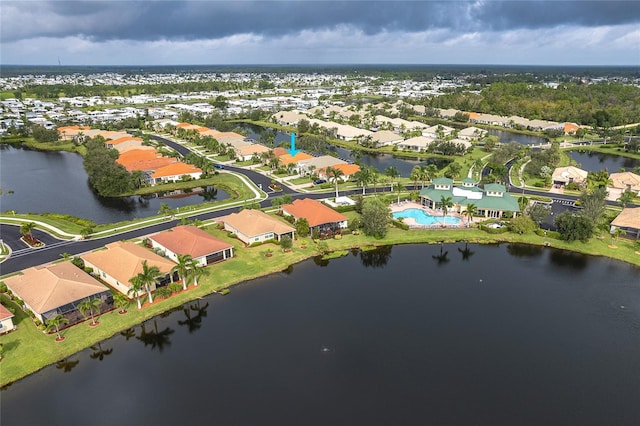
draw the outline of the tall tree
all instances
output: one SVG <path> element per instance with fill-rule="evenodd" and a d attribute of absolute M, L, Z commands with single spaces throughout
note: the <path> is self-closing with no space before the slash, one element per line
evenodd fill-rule
<path fill-rule="evenodd" d="M 396 167 L 392 166 L 390 166 L 385 169 L 385 175 L 389 177 L 391 181 L 391 188 L 392 186 L 393 188 L 395 179 L 400 176 L 400 174 Z"/>
<path fill-rule="evenodd" d="M 336 200 L 339 196 L 338 189 L 338 185 L 341 179 L 344 174 L 342 170 L 331 167 L 327 167 L 326 170 L 326 174 L 330 182 L 332 180 L 335 185 L 336 196 Z"/>
<path fill-rule="evenodd" d="M 99 298 L 87 298 L 78 304 L 77 307 L 86 319 L 88 312 L 91 319 L 91 325 L 97 325 L 94 314 L 94 309 L 99 315 L 100 311 L 100 307 L 102 304 L 102 300 Z"/>
<path fill-rule="evenodd" d="M 69 323 L 69 320 L 62 315 L 63 314 L 59 314 L 54 317 L 47 320 L 46 331 L 51 332 L 55 330 L 57 336 L 56 340 L 60 341 L 63 339 L 60 333 L 60 327 L 64 325 Z"/>
<path fill-rule="evenodd" d="M 474 203 L 469 203 L 468 205 L 467 203 L 464 213 L 468 220 L 468 224 L 470 224 L 473 218 L 477 213 L 477 207 Z"/>
<path fill-rule="evenodd" d="M 596 226 L 602 221 L 606 206 L 606 188 L 602 187 L 598 187 L 590 191 L 583 192 L 580 197 L 580 204 L 581 208 L 580 215 L 590 220 L 593 225 Z"/>
<path fill-rule="evenodd" d="M 127 295 L 135 297 L 137 302 L 137 307 L 140 311 L 141 305 L 140 295 L 144 288 L 143 284 L 141 280 L 140 275 L 135 275 L 137 276 L 132 277 L 129 281 L 131 285 L 128 291 Z"/>
<path fill-rule="evenodd" d="M 147 261 L 145 260 L 142 264 L 143 269 L 138 275 L 143 286 L 148 295 L 149 304 L 153 303 L 151 291 L 152 286 L 157 282 L 157 278 L 161 275 L 159 268 L 156 266 L 149 266 Z"/>
<path fill-rule="evenodd" d="M 414 181 L 414 189 L 416 189 L 418 180 L 420 180 L 422 175 L 421 168 L 421 166 L 417 165 L 412 168 L 412 169 L 410 173 L 410 179 Z"/>
<path fill-rule="evenodd" d="M 453 198 L 442 195 L 441 198 L 440 203 L 442 207 L 443 215 L 443 221 L 442 223 L 443 227 L 447 225 L 446 224 L 445 220 L 449 208 L 453 207 L 453 204 L 452 199 Z"/>
<path fill-rule="evenodd" d="M 183 290 L 187 291 L 187 275 L 191 267 L 193 260 L 192 256 L 188 254 L 178 254 L 176 264 L 171 271 L 177 271 L 179 276 L 183 283 Z"/>
<path fill-rule="evenodd" d="M 358 185 L 362 186 L 362 195 L 365 195 L 366 186 L 371 180 L 371 170 L 369 166 L 362 165 L 359 171 L 354 174 L 355 179 Z"/>
<path fill-rule="evenodd" d="M 383 238 L 386 234 L 392 215 L 388 206 L 380 199 L 375 197 L 365 199 L 363 203 L 362 214 L 362 225 L 365 235 L 372 236 L 379 238 Z"/>

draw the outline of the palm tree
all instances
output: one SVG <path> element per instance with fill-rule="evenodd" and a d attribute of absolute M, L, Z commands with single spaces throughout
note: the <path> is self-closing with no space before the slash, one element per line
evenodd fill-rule
<path fill-rule="evenodd" d="M 374 187 L 374 193 L 377 193 L 377 184 L 380 180 L 380 174 L 378 170 L 374 168 L 371 168 L 371 170 L 370 181 L 373 183 Z"/>
<path fill-rule="evenodd" d="M 128 291 L 127 295 L 130 296 L 136 297 L 137 305 L 138 309 L 141 309 L 140 294 L 143 289 L 143 285 L 139 275 L 135 275 L 137 276 L 132 277 L 129 281 L 131 285 Z"/>
<path fill-rule="evenodd" d="M 624 208 L 625 207 L 629 204 L 633 202 L 634 198 L 635 197 L 633 192 L 628 190 L 624 192 L 623 192 L 618 200 L 617 200 L 620 205 Z"/>
<path fill-rule="evenodd" d="M 65 261 L 67 261 L 71 259 L 71 254 L 67 252 L 63 252 L 65 253 L 60 254 L 60 257 Z"/>
<path fill-rule="evenodd" d="M 194 286 L 198 286 L 198 280 L 197 282 L 198 277 L 200 277 L 208 274 L 209 272 L 207 269 L 200 265 L 198 261 L 194 259 L 192 259 L 189 264 L 189 268 L 191 272 L 193 275 L 194 282 Z"/>
<path fill-rule="evenodd" d="M 87 317 L 87 311 L 90 315 L 91 319 L 91 325 L 96 325 L 97 323 L 94 316 L 94 308 L 100 314 L 100 307 L 102 304 L 102 300 L 99 298 L 92 298 L 94 299 L 87 298 L 87 299 L 79 303 L 77 307 L 85 318 Z"/>
<path fill-rule="evenodd" d="M 445 218 L 448 212 L 448 208 L 453 207 L 452 197 L 445 197 L 443 194 L 441 197 L 441 202 L 443 213 L 443 228 L 445 225 Z"/>
<path fill-rule="evenodd" d="M 177 271 L 180 277 L 183 282 L 183 290 L 187 291 L 187 275 L 190 269 L 193 259 L 191 255 L 187 254 L 179 255 L 178 253 L 177 258 L 177 264 L 173 267 L 172 272 Z"/>
<path fill-rule="evenodd" d="M 394 179 L 398 177 L 400 174 L 397 169 L 393 166 L 390 166 L 385 169 L 385 175 L 389 177 L 391 181 L 391 187 L 395 186 L 394 185 Z"/>
<path fill-rule="evenodd" d="M 336 200 L 339 196 L 338 189 L 338 184 L 341 178 L 345 174 L 340 170 L 335 168 L 329 167 L 327 167 L 325 172 L 329 180 L 334 182 L 335 184 L 336 196 Z"/>
<path fill-rule="evenodd" d="M 149 303 L 153 303 L 151 291 L 151 287 L 156 283 L 157 278 L 161 273 L 157 266 L 149 266 L 146 260 L 142 262 L 143 272 L 137 273 L 143 286 L 148 295 Z"/>
<path fill-rule="evenodd" d="M 472 219 L 477 213 L 477 206 L 472 203 L 468 203 L 466 207 L 464 214 L 468 219 L 468 224 L 470 224 Z"/>
<path fill-rule="evenodd" d="M 421 171 L 421 166 L 417 165 L 412 168 L 410 175 L 410 179 L 414 181 L 414 189 L 416 189 L 417 185 L 417 181 L 420 180 L 421 176 L 422 176 Z"/>
<path fill-rule="evenodd" d="M 47 332 L 51 332 L 55 330 L 57 337 L 55 339 L 59 341 L 64 340 L 60 334 L 60 326 L 70 323 L 68 322 L 70 321 L 61 314 L 59 314 L 54 317 L 47 320 L 47 324 L 46 329 Z"/>
<path fill-rule="evenodd" d="M 362 195 L 365 195 L 366 185 L 371 181 L 372 173 L 370 167 L 366 166 L 362 166 L 360 170 L 354 174 L 355 179 L 357 183 L 362 186 Z"/>
<path fill-rule="evenodd" d="M 123 314 L 127 312 L 126 308 L 129 306 L 129 299 L 124 295 L 118 292 L 112 292 L 113 297 L 114 301 L 114 305 L 119 309 L 118 313 Z"/>
<path fill-rule="evenodd" d="M 30 240 L 32 237 L 33 239 L 32 232 L 36 225 L 34 222 L 26 222 L 28 223 L 23 223 L 20 227 L 20 234 L 24 236 L 28 236 Z"/>

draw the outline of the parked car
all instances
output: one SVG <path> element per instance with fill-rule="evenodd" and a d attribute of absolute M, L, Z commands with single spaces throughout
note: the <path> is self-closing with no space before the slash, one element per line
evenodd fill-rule
<path fill-rule="evenodd" d="M 315 186 L 316 185 L 319 185 L 327 182 L 326 180 L 322 179 L 318 179 L 313 182 Z"/>
<path fill-rule="evenodd" d="M 224 166 L 221 164 L 214 164 L 214 168 L 219 169 L 224 169 Z"/>

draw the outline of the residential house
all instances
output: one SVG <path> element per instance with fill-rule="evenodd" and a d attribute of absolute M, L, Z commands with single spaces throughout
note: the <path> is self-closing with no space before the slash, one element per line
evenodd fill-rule
<path fill-rule="evenodd" d="M 348 224 L 348 218 L 340 213 L 321 203 L 312 199 L 296 199 L 293 203 L 282 206 L 282 210 L 285 215 L 292 216 L 297 220 L 303 218 L 307 220 L 312 232 L 316 230 L 321 233 L 328 231 L 334 231 L 347 228 Z"/>
<path fill-rule="evenodd" d="M 295 229 L 287 223 L 281 221 L 259 210 L 249 209 L 244 209 L 239 212 L 222 217 L 218 221 L 223 223 L 225 231 L 232 232 L 239 239 L 248 245 L 274 239 L 280 241 L 282 237 L 287 236 L 294 238 Z"/>
<path fill-rule="evenodd" d="M 461 212 L 465 211 L 468 204 L 474 204 L 477 209 L 477 215 L 491 218 L 510 217 L 514 217 L 520 210 L 516 199 L 508 193 L 503 185 L 495 184 L 486 184 L 483 189 L 478 187 L 475 181 L 471 179 L 464 179 L 461 185 L 454 185 L 453 180 L 445 177 L 432 180 L 432 184 L 424 188 L 420 192 L 421 204 L 432 209 L 438 209 L 442 207 L 442 197 L 449 198 L 453 204 L 450 210 L 454 212 Z"/>
<path fill-rule="evenodd" d="M 640 175 L 630 172 L 620 172 L 618 173 L 611 173 L 610 175 L 611 183 L 608 189 L 611 196 L 612 195 L 617 195 L 616 200 L 623 192 L 628 191 L 634 192 L 635 194 L 640 195 Z"/>
<path fill-rule="evenodd" d="M 304 119 L 308 121 L 308 117 L 300 111 L 296 110 L 291 111 L 281 111 L 277 113 L 272 116 L 276 123 L 280 125 L 287 126 L 297 126 L 300 120 Z"/>
<path fill-rule="evenodd" d="M 462 129 L 458 133 L 458 138 L 467 140 L 471 141 L 474 140 L 478 140 L 486 136 L 488 132 L 485 130 L 473 126 Z"/>
<path fill-rule="evenodd" d="M 14 330 L 16 327 L 13 322 L 14 314 L 8 309 L 4 306 L 0 304 L 0 334 L 4 334 Z"/>
<path fill-rule="evenodd" d="M 381 130 L 376 132 L 375 132 L 370 135 L 370 139 L 375 145 L 377 147 L 392 145 L 402 142 L 404 138 L 400 135 L 388 130 Z"/>
<path fill-rule="evenodd" d="M 570 183 L 573 183 L 578 186 L 583 186 L 586 182 L 588 172 L 574 166 L 568 166 L 564 167 L 559 167 L 554 170 L 552 174 L 552 184 L 558 187 L 563 187 Z"/>
<path fill-rule="evenodd" d="M 131 286 L 129 280 L 143 271 L 143 263 L 146 262 L 149 267 L 156 266 L 160 272 L 156 283 L 151 287 L 152 292 L 157 287 L 163 286 L 177 280 L 177 274 L 172 273 L 175 263 L 140 245 L 130 242 L 121 241 L 107 244 L 104 249 L 81 255 L 86 267 L 92 268 L 95 275 L 120 292 L 127 295 Z"/>
<path fill-rule="evenodd" d="M 183 177 L 187 176 L 192 179 L 199 179 L 202 174 L 202 170 L 195 166 L 178 161 L 156 169 L 151 175 L 151 180 L 152 184 L 155 184 L 169 182 L 174 182 L 183 180 Z"/>
<path fill-rule="evenodd" d="M 106 141 L 105 144 L 106 147 L 115 149 L 121 152 L 133 147 L 137 148 L 142 147 L 143 139 L 141 138 L 129 136 L 126 136 Z"/>
<path fill-rule="evenodd" d="M 103 303 L 101 311 L 112 308 L 113 300 L 112 295 L 107 287 L 85 272 L 68 261 L 55 264 L 35 266 L 24 270 L 19 274 L 4 279 L 5 283 L 15 296 L 22 300 L 28 310 L 32 311 L 37 319 L 44 323 L 49 319 L 61 314 L 69 321 L 69 326 L 81 321 L 85 318 L 78 310 L 77 305 L 87 299 L 100 299 Z"/>
<path fill-rule="evenodd" d="M 179 255 L 190 255 L 200 266 L 204 266 L 233 257 L 233 245 L 224 241 L 214 237 L 206 231 L 194 226 L 177 226 L 167 231 L 156 234 L 149 237 L 153 248 L 162 251 L 166 257 L 176 262 Z"/>
<path fill-rule="evenodd" d="M 334 167 L 340 164 L 347 164 L 347 162 L 338 158 L 331 156 L 325 155 L 315 157 L 311 157 L 307 159 L 301 160 L 297 162 L 298 173 L 302 175 L 307 174 L 313 174 L 314 172 L 327 167 Z"/>
<path fill-rule="evenodd" d="M 250 144 L 242 146 L 236 147 L 234 150 L 236 158 L 242 161 L 247 161 L 256 156 L 260 159 L 261 154 L 265 153 L 270 151 L 270 149 L 263 145 L 259 144 Z"/>
<path fill-rule="evenodd" d="M 334 169 L 338 170 L 343 173 L 339 178 L 344 182 L 348 181 L 352 176 L 360 170 L 360 166 L 353 164 L 344 163 L 342 164 L 338 164 L 331 166 Z M 327 174 L 327 167 L 323 168 L 317 170 L 318 178 L 328 180 L 331 178 Z"/>
<path fill-rule="evenodd" d="M 398 149 L 404 150 L 417 151 L 415 152 L 425 151 L 434 140 L 433 138 L 428 138 L 424 136 L 416 136 L 418 137 L 413 137 L 398 143 L 397 145 Z"/>
<path fill-rule="evenodd" d="M 611 229 L 612 233 L 616 228 L 619 228 L 626 232 L 626 235 L 634 237 L 636 240 L 640 238 L 640 207 L 625 207 L 622 211 L 611 223 Z"/>

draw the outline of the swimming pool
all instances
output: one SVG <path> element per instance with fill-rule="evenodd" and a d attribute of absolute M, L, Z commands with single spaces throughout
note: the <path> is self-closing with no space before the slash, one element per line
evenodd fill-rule
<path fill-rule="evenodd" d="M 410 218 L 415 220 L 417 224 L 422 225 L 427 225 L 442 224 L 443 218 L 442 216 L 435 216 L 427 214 L 426 212 L 420 209 L 415 208 L 412 208 L 393 213 L 393 218 Z M 443 223 L 450 225 L 457 225 L 461 223 L 460 218 L 446 215 L 444 219 L 446 221 Z"/>

